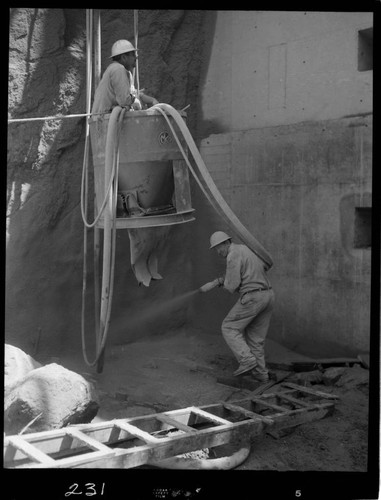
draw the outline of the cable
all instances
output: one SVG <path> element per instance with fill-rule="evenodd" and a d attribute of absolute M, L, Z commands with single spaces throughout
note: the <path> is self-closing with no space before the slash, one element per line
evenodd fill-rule
<path fill-rule="evenodd" d="M 99 343 L 100 333 L 99 321 L 100 303 L 100 290 L 99 275 L 100 253 L 100 228 L 94 225 L 93 240 L 93 258 L 94 280 L 94 308 L 95 334 L 96 342 Z M 95 28 L 94 35 L 95 39 L 94 44 L 94 84 L 97 88 L 101 79 L 101 13 L 100 9 L 94 9 L 94 18 Z M 94 206 L 94 214 L 97 214 L 97 198 L 94 192 L 93 208 Z"/>
<path fill-rule="evenodd" d="M 84 335 L 85 325 L 85 309 L 86 301 L 87 279 L 87 227 L 85 223 L 84 227 L 83 238 L 83 268 L 82 291 L 81 329 L 82 347 L 83 355 L 86 363 L 89 364 L 86 352 Z M 86 34 L 87 62 L 86 69 L 87 73 L 86 84 L 86 102 L 87 112 L 89 112 L 91 97 L 91 62 L 92 58 L 90 57 L 92 50 L 92 32 L 91 13 L 87 8 L 86 13 Z M 82 174 L 81 191 L 81 206 L 82 216 L 85 220 L 87 217 L 87 202 L 83 210 L 83 197 L 85 192 L 87 201 L 88 187 L 88 164 L 89 142 L 89 124 L 87 119 L 86 121 L 85 145 Z"/>
<path fill-rule="evenodd" d="M 134 37 L 135 49 L 138 49 L 138 10 L 134 10 Z M 139 58 L 137 55 L 134 71 L 134 80 L 136 74 L 136 79 L 137 97 L 139 98 L 140 89 L 139 74 Z"/>
<path fill-rule="evenodd" d="M 88 112 L 88 113 L 77 114 L 63 115 L 57 115 L 41 117 L 26 118 L 14 119 L 8 119 L 8 123 L 17 123 L 33 121 L 39 121 L 56 120 L 69 118 L 73 118 L 86 117 L 104 115 L 109 114 L 109 112 L 97 113 L 92 113 Z"/>

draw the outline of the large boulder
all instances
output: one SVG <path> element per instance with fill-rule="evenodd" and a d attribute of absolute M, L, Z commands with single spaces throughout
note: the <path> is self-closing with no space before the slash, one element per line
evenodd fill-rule
<path fill-rule="evenodd" d="M 36 419 L 25 431 L 25 433 L 42 431 L 59 428 L 72 424 L 87 423 L 91 421 L 97 413 L 99 408 L 98 398 L 93 384 L 85 379 L 80 375 L 57 364 L 54 363 L 32 370 L 5 396 L 4 429 L 6 434 L 17 434 L 34 419 Z"/>
<path fill-rule="evenodd" d="M 5 394 L 19 381 L 27 375 L 31 371 L 42 366 L 41 364 L 36 361 L 30 356 L 20 349 L 14 346 L 5 343 L 5 349 L 4 384 L 4 390 Z"/>

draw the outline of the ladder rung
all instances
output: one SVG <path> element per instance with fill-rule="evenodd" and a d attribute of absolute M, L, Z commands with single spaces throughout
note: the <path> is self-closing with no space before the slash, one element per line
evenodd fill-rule
<path fill-rule="evenodd" d="M 250 399 L 254 402 L 266 407 L 282 412 L 286 412 L 289 411 L 289 410 L 283 407 L 270 403 L 259 398 L 255 398 L 251 397 Z"/>
<path fill-rule="evenodd" d="M 280 393 L 276 393 L 276 396 L 280 398 L 290 402 L 301 407 L 310 407 L 314 406 L 312 403 L 312 405 L 305 402 L 292 397 L 285 394 Z"/>
<path fill-rule="evenodd" d="M 232 422 L 200 409 L 200 408 L 195 407 L 191 407 L 191 412 L 208 420 L 218 424 L 219 425 L 233 424 L 232 423 Z"/>
<path fill-rule="evenodd" d="M 322 392 L 321 391 L 317 391 L 289 382 L 285 382 L 281 384 L 284 386 L 289 387 L 295 390 L 317 397 L 329 399 L 340 399 L 339 396 Z"/>
<path fill-rule="evenodd" d="M 97 450 L 107 452 L 107 454 L 110 450 L 110 448 L 105 445 L 97 440 L 76 429 L 70 428 L 65 428 L 66 434 L 67 434 L 73 437 L 86 444 L 90 447 Z"/>
<path fill-rule="evenodd" d="M 147 443 L 157 443 L 161 441 L 161 440 L 142 430 L 137 427 L 130 424 L 126 422 L 118 421 L 114 421 L 114 424 L 118 427 L 136 437 L 141 439 Z"/>
<path fill-rule="evenodd" d="M 158 414 L 154 416 L 156 417 L 156 419 L 162 422 L 172 426 L 180 430 L 182 430 L 186 432 L 197 432 L 197 430 L 183 423 L 176 420 L 165 414 Z"/>
<path fill-rule="evenodd" d="M 38 449 L 27 441 L 21 437 L 17 436 L 9 436 L 8 440 L 13 446 L 24 453 L 30 458 L 35 461 L 48 465 L 52 465 L 56 461 Z"/>
<path fill-rule="evenodd" d="M 267 417 L 261 415 L 241 407 L 230 403 L 223 403 L 224 408 L 231 411 L 242 414 L 242 415 L 251 419 L 264 421 L 264 423 L 271 424 L 274 422 L 271 418 Z"/>

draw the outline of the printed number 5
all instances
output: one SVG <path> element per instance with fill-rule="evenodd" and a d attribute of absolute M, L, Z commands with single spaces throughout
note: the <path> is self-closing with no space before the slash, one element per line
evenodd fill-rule
<path fill-rule="evenodd" d="M 296 490 L 295 493 L 296 498 L 297 497 L 301 497 L 301 490 Z"/>

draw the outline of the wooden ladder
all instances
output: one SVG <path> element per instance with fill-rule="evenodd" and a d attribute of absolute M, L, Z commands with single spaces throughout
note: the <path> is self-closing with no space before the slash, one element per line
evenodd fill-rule
<path fill-rule="evenodd" d="M 72 426 L 59 429 L 22 435 L 9 436 L 4 438 L 4 468 L 132 468 L 192 451 L 208 448 L 212 448 L 229 443 L 246 443 L 262 433 L 295 426 L 325 417 L 333 412 L 337 396 L 286 382 L 277 385 L 277 391 L 260 395 L 250 395 L 246 398 L 229 403 L 224 402 L 198 407 L 193 406 L 181 409 L 143 416 Z"/>

